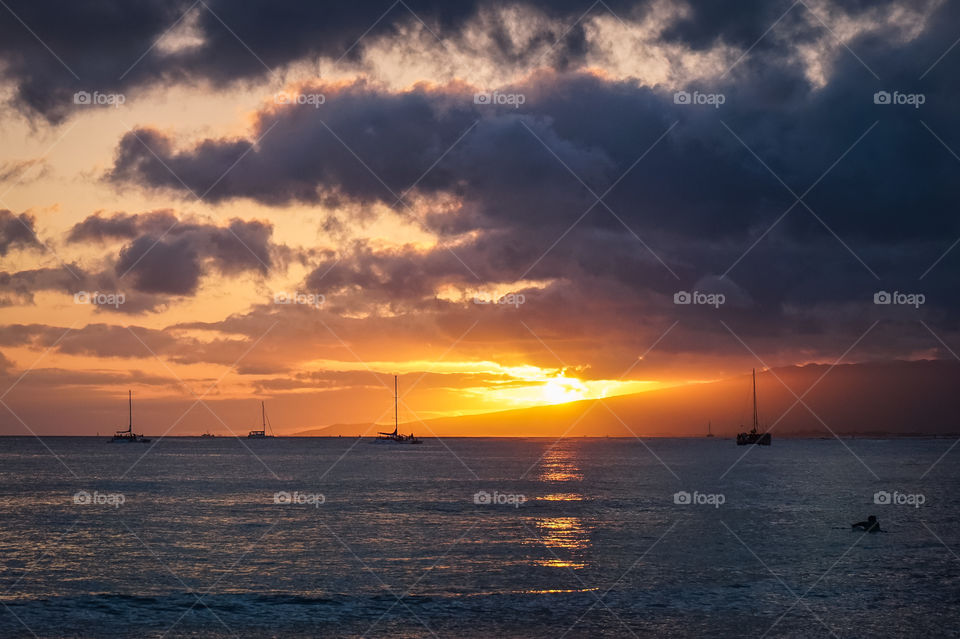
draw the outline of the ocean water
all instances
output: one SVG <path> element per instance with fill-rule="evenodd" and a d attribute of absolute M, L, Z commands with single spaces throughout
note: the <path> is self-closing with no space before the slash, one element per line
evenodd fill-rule
<path fill-rule="evenodd" d="M 578 439 L 574 440 L 426 439 L 422 446 L 391 446 L 350 439 L 165 439 L 154 444 L 106 444 L 94 438 L 0 438 L 0 637 L 567 637 L 879 637 L 960 636 L 960 446 L 948 452 L 953 440 L 776 440 L 770 448 L 745 448 L 723 439 Z M 877 514 L 886 533 L 852 533 L 849 524 Z"/>

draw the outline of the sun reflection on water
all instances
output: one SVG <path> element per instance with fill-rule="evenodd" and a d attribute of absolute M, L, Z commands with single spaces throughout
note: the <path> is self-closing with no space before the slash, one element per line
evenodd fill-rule
<path fill-rule="evenodd" d="M 544 546 L 548 555 L 533 562 L 536 566 L 576 569 L 585 568 L 584 551 L 590 547 L 592 527 L 582 517 L 566 514 L 555 516 L 535 518 L 533 522 L 536 528 L 535 542 Z M 583 475 L 578 458 L 578 450 L 574 447 L 557 446 L 548 451 L 541 461 L 538 479 L 542 482 L 559 482 L 582 481 Z M 578 493 L 557 491 L 540 498 L 537 501 L 549 502 L 553 511 L 565 504 L 573 505 L 584 501 L 584 497 Z"/>
<path fill-rule="evenodd" d="M 548 482 L 561 481 L 582 481 L 583 475 L 577 462 L 575 449 L 557 447 L 548 451 L 543 457 L 541 461 L 539 480 Z"/>
<path fill-rule="evenodd" d="M 518 594 L 546 594 L 569 593 L 574 593 L 598 591 L 600 587 L 589 587 L 587 588 L 557 589 L 533 589 L 521 591 L 514 591 Z"/>
<path fill-rule="evenodd" d="M 571 501 L 583 501 L 583 496 L 576 493 L 552 493 L 538 499 L 545 501 L 560 501 L 564 502 Z"/>

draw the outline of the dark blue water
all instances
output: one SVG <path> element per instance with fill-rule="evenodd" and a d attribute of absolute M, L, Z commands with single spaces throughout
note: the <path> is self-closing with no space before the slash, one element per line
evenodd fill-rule
<path fill-rule="evenodd" d="M 316 636 L 483 637 L 608 637 L 792 636 L 887 637 L 960 636 L 960 524 L 958 446 L 938 462 L 952 440 L 778 440 L 771 448 L 738 448 L 730 440 L 567 440 L 427 439 L 423 446 L 391 447 L 348 439 L 167 439 L 155 444 L 107 444 L 91 438 L 44 438 L 0 438 L 0 637 L 312 637 Z M 887 533 L 868 535 L 849 531 L 849 524 L 876 513 Z M 873 503 L 878 490 L 891 493 L 890 504 Z M 674 503 L 677 491 L 691 493 L 690 504 Z"/>

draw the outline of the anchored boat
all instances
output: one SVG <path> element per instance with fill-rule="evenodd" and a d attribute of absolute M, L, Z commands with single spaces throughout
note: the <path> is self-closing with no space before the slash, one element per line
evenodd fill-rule
<path fill-rule="evenodd" d="M 150 438 L 144 438 L 142 434 L 137 434 L 132 431 L 132 391 L 128 391 L 128 408 L 129 414 L 128 428 L 125 430 L 118 430 L 110 440 L 107 440 L 108 443 L 150 443 Z"/>
<path fill-rule="evenodd" d="M 375 442 L 387 442 L 407 444 L 422 444 L 421 440 L 416 438 L 412 433 L 408 435 L 399 434 L 398 427 L 398 385 L 397 376 L 395 376 L 395 428 L 393 432 L 378 432 Z"/>
<path fill-rule="evenodd" d="M 753 369 L 753 420 L 752 429 L 748 432 L 742 432 L 737 435 L 736 440 L 737 445 L 760 445 L 769 446 L 771 443 L 771 436 L 769 432 L 763 433 L 759 433 L 759 424 L 757 404 L 756 381 L 756 376 L 755 369 Z"/>
<path fill-rule="evenodd" d="M 260 430 L 250 430 L 247 437 L 251 439 L 262 439 L 275 437 L 272 430 L 272 427 L 265 415 L 265 406 L 262 400 L 261 405 L 262 425 Z M 269 427 L 270 435 L 266 432 Z"/>

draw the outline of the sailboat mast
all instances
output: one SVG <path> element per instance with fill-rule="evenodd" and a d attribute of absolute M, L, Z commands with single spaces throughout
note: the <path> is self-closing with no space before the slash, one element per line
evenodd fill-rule
<path fill-rule="evenodd" d="M 754 368 L 753 371 L 753 426 L 754 430 L 758 429 L 758 416 L 757 405 L 756 382 L 756 373 Z"/>
<path fill-rule="evenodd" d="M 265 402 L 261 401 L 262 423 L 262 427 L 264 431 L 266 430 L 265 413 L 265 408 L 264 403 Z"/>
<path fill-rule="evenodd" d="M 128 410 L 129 412 L 128 431 L 132 433 L 132 390 L 128 390 Z"/>
<path fill-rule="evenodd" d="M 395 374 L 395 433 L 399 432 L 398 431 L 398 380 Z"/>

